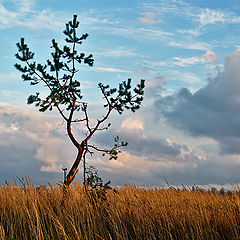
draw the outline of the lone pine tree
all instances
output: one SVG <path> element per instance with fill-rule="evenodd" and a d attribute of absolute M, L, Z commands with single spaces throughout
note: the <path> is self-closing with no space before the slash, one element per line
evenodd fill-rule
<path fill-rule="evenodd" d="M 84 174 L 85 172 L 85 158 L 87 153 L 93 154 L 95 150 L 109 155 L 110 159 L 116 159 L 119 152 L 119 148 L 127 145 L 127 142 L 121 142 L 116 136 L 114 146 L 108 149 L 102 149 L 95 145 L 89 143 L 93 135 L 97 132 L 102 130 L 106 130 L 110 127 L 111 123 L 105 124 L 113 110 L 116 111 L 121 115 L 125 109 L 135 112 L 140 106 L 143 100 L 144 88 L 144 79 L 132 89 L 131 84 L 131 78 L 119 84 L 118 88 L 111 88 L 107 85 L 100 82 L 98 86 L 102 95 L 105 100 L 104 108 L 106 109 L 105 115 L 101 118 L 96 120 L 93 126 L 90 121 L 88 107 L 88 103 L 84 101 L 81 92 L 81 85 L 75 74 L 79 71 L 76 66 L 83 63 L 93 67 L 94 60 L 92 54 L 86 55 L 77 51 L 77 47 L 88 37 L 88 33 L 78 36 L 77 31 L 79 24 L 77 20 L 77 15 L 73 15 L 73 20 L 66 23 L 66 28 L 63 32 L 66 37 L 65 39 L 66 45 L 60 48 L 58 43 L 53 38 L 51 48 L 53 49 L 51 56 L 51 60 L 48 59 L 44 65 L 34 61 L 34 53 L 30 51 L 29 47 L 25 42 L 23 37 L 17 44 L 18 52 L 15 56 L 19 60 L 24 63 L 22 65 L 18 63 L 15 64 L 16 69 L 23 73 L 21 76 L 24 81 L 29 81 L 31 86 L 41 84 L 49 90 L 49 94 L 42 99 L 39 92 L 29 96 L 27 102 L 29 105 L 34 103 L 41 113 L 56 108 L 59 113 L 66 123 L 66 127 L 67 133 L 72 143 L 77 149 L 77 156 L 71 168 L 68 173 L 66 167 L 64 170 L 64 185 L 68 186 L 72 183 L 78 172 L 79 163 L 84 160 Z M 82 123 L 86 128 L 86 134 L 80 141 L 72 131 L 72 125 Z"/>

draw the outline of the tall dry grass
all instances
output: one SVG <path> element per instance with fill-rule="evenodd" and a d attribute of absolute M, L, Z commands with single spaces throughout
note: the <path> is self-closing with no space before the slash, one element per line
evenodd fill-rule
<path fill-rule="evenodd" d="M 127 186 L 114 190 L 108 190 L 106 201 L 91 201 L 90 196 L 85 193 L 81 184 L 76 183 L 71 186 L 69 193 L 69 198 L 65 199 L 64 207 L 62 203 L 63 190 L 60 186 L 36 189 L 32 184 L 28 184 L 21 187 L 8 184 L 0 187 L 0 239 L 26 239 L 43 240 L 64 239 L 72 240 L 79 239 L 120 239 L 137 239 L 141 240 L 148 239 L 174 239 L 179 240 L 184 239 L 205 239 L 209 240 L 224 239 L 240 239 L 240 196 L 238 192 L 233 192 L 232 195 L 211 193 L 197 191 L 153 188 L 138 188 L 134 186 Z"/>

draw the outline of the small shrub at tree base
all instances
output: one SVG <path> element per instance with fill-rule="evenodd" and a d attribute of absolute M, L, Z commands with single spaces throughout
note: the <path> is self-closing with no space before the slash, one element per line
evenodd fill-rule
<path fill-rule="evenodd" d="M 86 190 L 89 195 L 90 196 L 93 203 L 100 203 L 106 200 L 107 189 L 108 190 L 110 190 L 112 188 L 109 186 L 111 182 L 109 181 L 103 184 L 103 181 L 101 177 L 99 177 L 98 172 L 93 166 L 91 166 L 87 168 L 86 175 L 87 173 L 86 182 Z"/>

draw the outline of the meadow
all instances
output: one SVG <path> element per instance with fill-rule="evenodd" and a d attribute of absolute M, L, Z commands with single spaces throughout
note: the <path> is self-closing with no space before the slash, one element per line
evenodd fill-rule
<path fill-rule="evenodd" d="M 114 187 L 106 192 L 105 199 L 94 194 L 93 190 L 90 194 L 86 192 L 81 184 L 77 182 L 70 187 L 68 195 L 63 202 L 63 190 L 60 185 L 43 187 L 36 187 L 30 182 L 19 186 L 12 184 L 5 184 L 0 187 L 0 240 L 20 239 L 51 240 L 55 239 L 62 240 L 120 239 L 137 239 L 141 240 L 146 239 L 174 239 L 178 240 L 185 239 L 200 240 L 204 239 L 208 240 L 227 239 L 240 239 L 240 195 L 238 190 L 231 192 L 231 194 L 224 193 L 220 194 L 214 191 L 209 192 L 198 189 L 194 191 L 188 188 L 178 189 L 171 187 L 167 189 L 159 188 L 141 188 L 129 185 L 120 188 Z"/>

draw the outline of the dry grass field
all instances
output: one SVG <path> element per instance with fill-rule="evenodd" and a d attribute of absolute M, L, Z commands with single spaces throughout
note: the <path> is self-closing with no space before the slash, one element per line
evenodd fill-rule
<path fill-rule="evenodd" d="M 155 188 L 138 188 L 134 186 L 127 186 L 110 190 L 107 191 L 106 200 L 93 200 L 94 198 L 87 194 L 80 183 L 75 183 L 70 187 L 69 194 L 69 198 L 65 200 L 64 206 L 62 203 L 63 189 L 59 186 L 53 187 L 51 185 L 46 188 L 36 188 L 31 184 L 27 184 L 20 187 L 15 185 L 7 184 L 0 188 L 0 239 L 15 240 L 28 239 L 38 240 L 42 239 L 46 240 L 61 239 L 71 240 L 112 239 L 137 239 L 141 240 L 146 239 L 174 239 L 178 240 L 197 239 L 215 240 L 220 239 L 240 239 L 240 195 L 238 191 L 227 194 L 210 193 L 202 191 L 179 190 L 172 188 L 167 189 Z"/>

